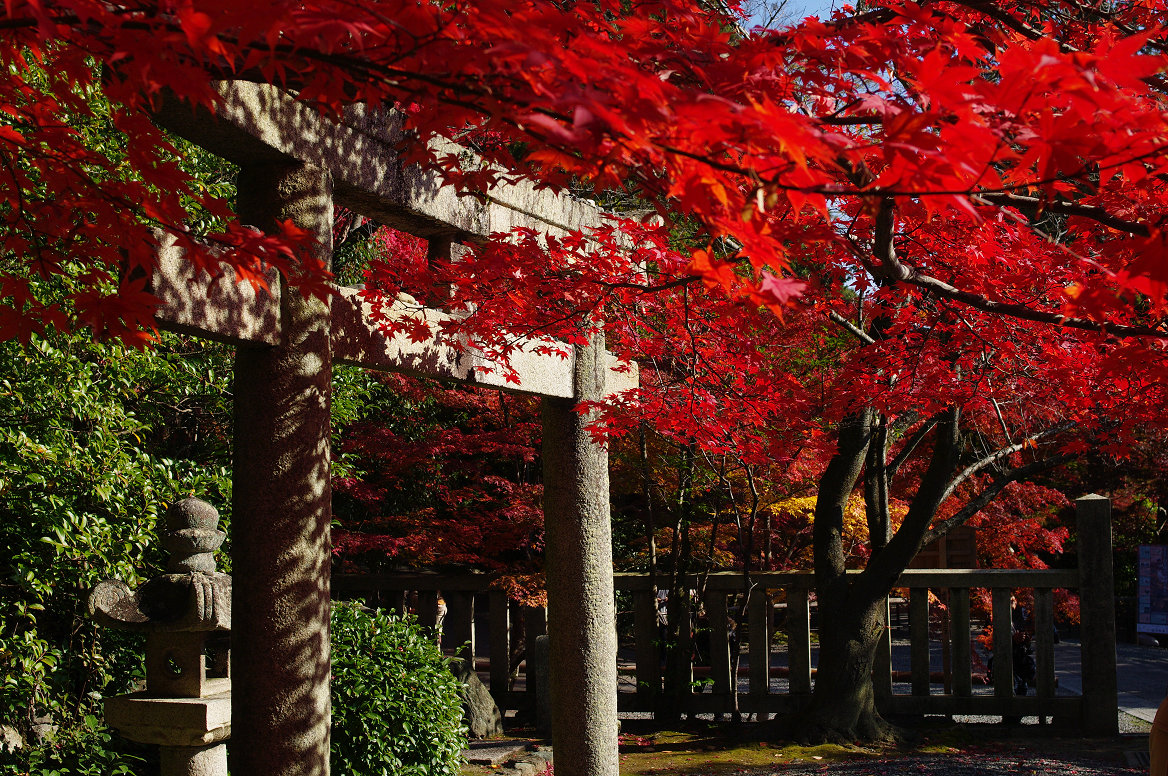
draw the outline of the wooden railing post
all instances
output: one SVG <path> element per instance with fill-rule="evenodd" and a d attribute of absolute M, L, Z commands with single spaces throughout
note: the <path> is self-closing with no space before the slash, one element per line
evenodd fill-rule
<path fill-rule="evenodd" d="M 884 629 L 877 646 L 873 667 L 873 689 L 878 709 L 884 701 L 892 696 L 891 630 L 890 623 L 890 613 L 888 599 L 886 598 L 884 604 Z"/>
<path fill-rule="evenodd" d="M 453 652 L 454 656 L 467 661 L 469 670 L 474 672 L 474 661 L 476 654 L 474 631 L 474 592 L 452 592 L 448 591 L 444 594 L 447 605 L 447 612 L 444 622 L 442 643 L 445 650 Z"/>
<path fill-rule="evenodd" d="M 400 618 L 407 612 L 406 602 L 405 598 L 406 594 L 404 590 L 390 589 L 383 597 L 383 606 Z"/>
<path fill-rule="evenodd" d="M 1080 608 L 1083 699 L 1082 726 L 1085 733 L 1092 735 L 1115 735 L 1118 731 L 1118 708 L 1116 667 L 1113 556 L 1110 499 L 1092 494 L 1076 499 L 1078 535 L 1077 542 L 1080 578 Z"/>
<path fill-rule="evenodd" d="M 1034 593 L 1034 621 L 1037 671 L 1036 682 L 1036 691 L 1039 697 L 1048 698 L 1054 697 L 1056 686 L 1054 658 L 1054 620 L 1053 591 L 1049 589 L 1036 589 Z"/>
<path fill-rule="evenodd" d="M 525 673 L 526 685 L 529 707 L 538 719 L 539 713 L 539 694 L 542 690 L 538 686 L 537 673 L 535 669 L 535 653 L 537 639 L 547 634 L 547 607 L 530 607 L 524 607 L 523 614 L 526 668 Z M 550 715 L 546 723 L 550 730 Z M 542 689 L 546 698 L 546 688 Z"/>
<path fill-rule="evenodd" d="M 811 673 L 809 606 L 809 598 L 807 588 L 792 588 L 787 590 L 787 629 L 790 691 L 792 695 L 810 696 L 812 688 Z"/>
<path fill-rule="evenodd" d="M 417 592 L 417 615 L 419 624 L 433 629 L 437 629 L 438 623 L 438 595 L 436 590 L 421 590 Z M 439 642 L 441 640 L 439 632 Z"/>
<path fill-rule="evenodd" d="M 733 707 L 728 695 L 732 692 L 731 679 L 731 665 L 727 621 L 727 608 L 726 591 L 719 589 L 707 590 L 705 606 L 709 628 L 711 677 L 713 681 L 712 691 L 715 695 L 727 700 L 724 710 L 729 711 Z"/>
<path fill-rule="evenodd" d="M 952 588 L 950 592 L 950 630 L 952 646 L 952 660 L 951 665 L 953 680 L 953 694 L 960 697 L 971 697 L 972 691 L 970 625 L 970 603 L 969 590 L 965 588 Z"/>
<path fill-rule="evenodd" d="M 498 590 L 493 590 L 488 593 L 490 618 L 488 622 L 489 634 L 490 669 L 489 673 L 491 694 L 499 703 L 503 703 L 504 696 L 509 687 L 510 637 L 511 633 L 508 598 L 505 592 Z"/>
<path fill-rule="evenodd" d="M 666 720 L 676 720 L 680 714 L 689 711 L 689 698 L 692 693 L 693 677 L 692 653 L 693 649 L 691 628 L 692 622 L 691 600 L 685 587 L 686 581 L 682 578 L 679 589 L 670 589 L 667 607 L 670 637 L 676 628 L 676 643 L 665 644 L 666 669 L 665 685 L 659 717 Z"/>
<path fill-rule="evenodd" d="M 998 587 L 991 590 L 992 610 L 993 647 L 992 666 L 994 693 L 1002 706 L 1008 706 L 1014 695 L 1012 635 L 1011 589 L 1007 587 Z M 1003 716 L 1011 716 L 1008 712 Z"/>
<path fill-rule="evenodd" d="M 911 588 L 909 601 L 910 613 L 911 667 L 911 680 L 912 694 L 916 696 L 926 696 L 930 694 L 931 666 L 929 644 L 929 592 L 927 588 Z"/>
<path fill-rule="evenodd" d="M 530 606 L 524 608 L 523 620 L 524 622 L 524 637 L 529 647 L 539 636 L 546 635 L 547 631 L 547 611 L 546 607 L 540 606 Z"/>
<path fill-rule="evenodd" d="M 772 610 L 767 590 L 759 584 L 751 594 L 747 612 L 749 644 L 749 693 L 752 699 L 765 699 L 769 691 L 771 617 Z M 766 711 L 756 704 L 756 712 L 761 720 L 766 718 Z"/>
<path fill-rule="evenodd" d="M 660 650 L 656 601 L 652 589 L 635 591 L 633 595 L 634 605 L 634 619 L 636 692 L 645 702 L 644 708 L 652 708 L 661 691 Z"/>

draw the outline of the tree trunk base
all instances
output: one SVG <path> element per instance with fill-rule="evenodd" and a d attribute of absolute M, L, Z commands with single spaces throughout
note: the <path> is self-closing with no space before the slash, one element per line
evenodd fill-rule
<path fill-rule="evenodd" d="M 878 712 L 865 710 L 857 714 L 855 710 L 841 716 L 817 713 L 812 709 L 805 709 L 797 713 L 777 718 L 772 722 L 773 738 L 777 740 L 790 740 L 804 746 L 813 746 L 825 744 L 849 745 L 900 745 L 911 737 L 908 732 L 884 719 Z"/>
<path fill-rule="evenodd" d="M 802 745 L 809 746 L 828 743 L 841 745 L 868 744 L 897 745 L 905 739 L 902 731 L 875 713 L 864 713 L 852 724 L 810 719 L 799 720 L 793 732 L 793 738 Z"/>

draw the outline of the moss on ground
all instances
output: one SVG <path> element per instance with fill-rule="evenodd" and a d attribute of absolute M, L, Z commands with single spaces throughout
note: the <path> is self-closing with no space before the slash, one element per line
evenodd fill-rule
<path fill-rule="evenodd" d="M 813 746 L 802 746 L 792 742 L 767 740 L 767 730 L 751 725 L 738 727 L 727 725 L 713 725 L 681 731 L 662 731 L 637 735 L 629 732 L 621 736 L 620 773 L 624 776 L 648 776 L 652 774 L 697 773 L 708 775 L 739 773 L 749 770 L 784 767 L 793 764 L 827 764 L 838 761 L 871 758 L 889 754 L 888 749 L 828 744 Z"/>
<path fill-rule="evenodd" d="M 640 733 L 630 730 L 621 735 L 620 758 L 620 776 L 675 776 L 679 774 L 700 774 L 706 776 L 777 771 L 792 764 L 826 765 L 836 762 L 925 754 L 960 756 L 964 754 L 1018 752 L 1058 759 L 1073 751 L 1077 758 L 1121 764 L 1125 752 L 1146 749 L 1146 737 L 1129 735 L 1098 739 L 1066 738 L 1024 728 L 988 725 L 981 728 L 939 721 L 934 724 L 907 730 L 908 742 L 898 747 L 873 747 L 832 745 L 802 746 L 787 741 L 765 741 L 765 731 L 755 726 L 707 725 L 685 730 L 647 731 Z M 464 776 L 486 776 L 497 771 L 491 768 L 468 766 L 463 771 Z"/>

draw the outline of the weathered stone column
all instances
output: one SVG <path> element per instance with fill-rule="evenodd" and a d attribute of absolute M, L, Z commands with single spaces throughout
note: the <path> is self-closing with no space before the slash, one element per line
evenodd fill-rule
<path fill-rule="evenodd" d="M 282 344 L 272 347 L 241 347 L 236 355 L 234 383 L 233 520 L 232 524 L 234 591 L 232 745 L 229 753 L 232 773 L 271 776 L 316 776 L 329 773 L 330 663 L 329 636 L 330 588 L 330 413 L 331 361 L 329 304 L 305 297 L 284 285 L 281 295 Z M 239 176 L 237 209 L 241 220 L 272 231 L 278 218 L 317 234 L 323 259 L 331 259 L 332 196 L 330 175 L 305 165 L 290 163 L 243 167 Z"/>
<path fill-rule="evenodd" d="M 1114 735 L 1118 733 L 1117 669 L 1114 598 L 1113 545 L 1110 499 L 1091 493 L 1076 500 L 1077 530 L 1077 547 L 1080 575 L 1080 608 L 1083 703 L 1082 730 L 1089 735 Z"/>
<path fill-rule="evenodd" d="M 553 743 L 558 776 L 618 776 L 616 646 L 607 449 L 593 442 L 585 428 L 589 418 L 576 412 L 576 401 L 546 397 L 542 404 L 545 529 Z M 597 336 L 589 345 L 575 349 L 575 400 L 595 400 L 603 397 L 605 376 L 604 336 Z"/>

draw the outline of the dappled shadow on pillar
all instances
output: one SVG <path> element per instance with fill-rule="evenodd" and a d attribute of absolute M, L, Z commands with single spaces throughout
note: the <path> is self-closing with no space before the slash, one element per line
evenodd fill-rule
<path fill-rule="evenodd" d="M 285 286 L 281 295 L 281 345 L 274 347 L 243 347 L 236 357 L 233 501 L 234 642 L 233 647 L 233 741 L 229 758 L 233 773 L 287 776 L 315 776 L 329 772 L 329 687 L 330 429 L 331 351 L 328 301 L 306 298 Z M 239 205 L 263 225 L 267 217 L 292 217 L 299 226 L 321 226 L 317 231 L 324 234 L 332 214 L 328 178 L 311 169 L 291 164 L 241 170 Z"/>
<path fill-rule="evenodd" d="M 232 768 L 234 772 L 293 775 L 321 773 L 328 759 L 329 599 L 329 475 L 328 376 L 311 355 L 270 363 L 284 348 L 261 353 L 242 351 L 237 358 L 237 410 L 233 556 L 235 573 L 234 690 Z"/>

